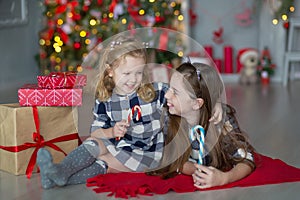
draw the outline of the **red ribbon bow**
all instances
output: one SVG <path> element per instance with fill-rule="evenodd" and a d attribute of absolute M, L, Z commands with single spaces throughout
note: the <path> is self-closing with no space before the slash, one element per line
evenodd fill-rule
<path fill-rule="evenodd" d="M 52 72 L 48 75 L 51 77 L 64 77 L 68 76 L 77 75 L 77 74 L 78 73 L 69 71 L 67 72 Z"/>
<path fill-rule="evenodd" d="M 36 132 L 33 133 L 32 138 L 34 142 L 27 142 L 21 145 L 15 146 L 1 146 L 0 144 L 0 149 L 2 149 L 11 152 L 20 152 L 30 148 L 35 148 L 34 152 L 32 154 L 26 170 L 26 174 L 28 179 L 31 177 L 34 167 L 36 163 L 37 153 L 40 148 L 47 146 L 52 148 L 57 151 L 61 152 L 65 155 L 67 155 L 61 148 L 54 144 L 54 143 L 72 140 L 77 139 L 80 143 L 80 137 L 79 139 L 78 133 L 75 133 L 58 137 L 50 140 L 49 141 L 45 141 L 42 135 L 40 135 L 40 125 L 39 121 L 38 110 L 36 106 L 33 106 L 33 112 L 34 120 L 36 128 Z"/>
<path fill-rule="evenodd" d="M 69 84 L 68 86 L 67 82 L 68 78 L 67 80 L 67 76 L 71 76 L 76 75 L 78 74 L 75 72 L 52 72 L 48 75 L 51 77 L 60 77 L 64 78 L 64 80 L 63 87 L 66 88 L 67 86 L 70 87 L 74 87 L 74 84 Z"/>

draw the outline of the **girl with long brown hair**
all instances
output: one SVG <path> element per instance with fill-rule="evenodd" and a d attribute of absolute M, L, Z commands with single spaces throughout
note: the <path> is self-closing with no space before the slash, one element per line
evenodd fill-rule
<path fill-rule="evenodd" d="M 169 89 L 165 96 L 167 102 L 169 114 L 168 131 L 166 139 L 164 154 L 160 168 L 151 174 L 160 175 L 164 178 L 168 178 L 180 173 L 192 175 L 194 180 L 195 186 L 199 188 L 206 188 L 224 184 L 238 180 L 248 175 L 254 170 L 255 166 L 253 155 L 254 149 L 248 141 L 246 134 L 241 131 L 234 114 L 235 110 L 230 106 L 224 103 L 224 86 L 220 76 L 214 67 L 208 66 L 204 64 L 196 63 L 191 64 L 187 62 L 180 65 L 172 75 Z M 200 157 L 196 152 L 199 152 L 199 141 L 195 140 L 191 142 L 189 134 L 191 129 L 200 124 L 204 129 L 206 134 L 205 139 L 204 156 Z M 223 109 L 223 119 L 217 125 L 210 122 L 215 104 L 221 104 Z M 201 164 L 197 164 L 201 158 Z"/>

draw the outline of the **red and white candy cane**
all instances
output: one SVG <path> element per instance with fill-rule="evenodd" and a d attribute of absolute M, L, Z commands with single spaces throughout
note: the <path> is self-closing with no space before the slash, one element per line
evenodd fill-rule
<path fill-rule="evenodd" d="M 130 109 L 129 111 L 127 119 L 127 123 L 130 123 L 136 113 L 136 121 L 139 121 L 141 117 L 141 107 L 138 105 L 134 105 L 136 106 L 132 107 L 131 111 Z M 117 137 L 116 140 L 120 140 L 120 137 Z"/>
<path fill-rule="evenodd" d="M 133 118 L 136 113 L 136 121 L 139 121 L 141 117 L 141 107 L 137 105 L 135 105 L 130 111 L 128 115 L 127 122 L 130 123 L 130 122 Z"/>

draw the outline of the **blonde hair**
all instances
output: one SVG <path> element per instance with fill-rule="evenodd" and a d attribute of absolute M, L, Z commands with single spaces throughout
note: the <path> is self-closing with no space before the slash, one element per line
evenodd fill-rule
<path fill-rule="evenodd" d="M 109 69 L 115 69 L 125 60 L 127 56 L 131 56 L 137 58 L 142 58 L 147 64 L 147 54 L 145 49 L 142 43 L 132 38 L 127 38 L 120 36 L 116 36 L 108 46 L 104 50 L 103 48 L 103 53 L 100 58 L 99 65 L 99 69 L 98 80 L 96 88 L 96 96 L 99 100 L 104 101 L 111 97 L 113 90 L 115 87 L 115 83 L 113 79 L 109 75 Z M 142 82 L 140 86 L 137 91 L 138 95 L 146 102 L 151 102 L 155 97 L 155 92 L 153 86 L 149 83 L 149 79 L 147 65 L 145 65 Z"/>

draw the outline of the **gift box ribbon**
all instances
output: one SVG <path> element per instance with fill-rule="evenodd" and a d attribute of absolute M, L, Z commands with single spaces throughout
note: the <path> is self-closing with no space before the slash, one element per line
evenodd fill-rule
<path fill-rule="evenodd" d="M 78 74 L 74 72 L 52 72 L 48 75 L 51 77 L 63 77 L 64 79 L 63 87 L 66 87 L 67 85 L 67 76 L 73 76 Z M 71 87 L 75 86 L 71 84 L 70 87 Z"/>
<path fill-rule="evenodd" d="M 27 142 L 21 145 L 15 146 L 1 146 L 0 144 L 0 149 L 2 149 L 11 152 L 18 152 L 23 151 L 30 148 L 35 148 L 34 152 L 32 154 L 26 170 L 26 174 L 28 179 L 31 177 L 34 167 L 36 163 L 37 153 L 40 148 L 47 146 L 54 149 L 55 150 L 61 152 L 65 155 L 67 155 L 61 148 L 54 144 L 54 143 L 67 141 L 77 139 L 80 144 L 80 139 L 78 135 L 78 133 L 75 133 L 58 137 L 50 140 L 49 141 L 45 141 L 43 137 L 40 133 L 40 125 L 38 113 L 38 110 L 36 106 L 32 106 L 33 111 L 33 115 L 36 129 L 36 132 L 33 133 L 32 138 L 34 142 Z"/>

